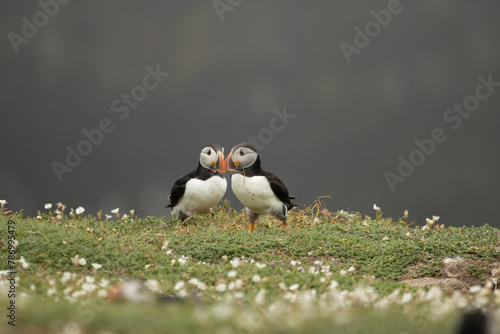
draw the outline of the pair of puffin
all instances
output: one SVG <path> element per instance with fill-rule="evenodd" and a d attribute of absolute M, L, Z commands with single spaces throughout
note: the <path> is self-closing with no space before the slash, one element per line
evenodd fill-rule
<path fill-rule="evenodd" d="M 295 198 L 290 196 L 287 189 L 281 180 L 272 173 L 262 170 L 259 155 L 254 147 L 247 143 L 242 143 L 233 147 L 229 155 L 224 161 L 224 149 L 219 145 L 214 144 L 206 146 L 201 150 L 198 167 L 195 171 L 183 176 L 175 182 L 169 197 L 171 203 L 167 206 L 173 209 L 173 214 L 183 222 L 192 215 L 206 213 L 220 201 L 225 193 L 227 186 L 227 182 L 222 174 L 228 171 L 235 172 L 232 176 L 232 189 L 235 195 L 245 207 L 250 223 L 250 233 L 254 230 L 255 224 L 262 215 L 273 215 L 284 223 L 282 228 L 286 229 L 287 212 L 296 206 L 290 200 Z"/>

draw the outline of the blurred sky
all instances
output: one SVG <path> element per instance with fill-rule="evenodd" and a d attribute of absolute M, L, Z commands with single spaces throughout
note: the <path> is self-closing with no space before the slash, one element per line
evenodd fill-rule
<path fill-rule="evenodd" d="M 487 98 L 473 100 L 481 77 L 500 83 L 500 3 L 492 1 L 392 1 L 195 1 L 71 1 L 64 5 L 53 0 L 2 3 L 0 14 L 1 47 L 0 198 L 8 201 L 8 207 L 32 216 L 46 204 L 60 201 L 74 208 L 82 205 L 92 215 L 100 209 L 107 213 L 118 206 L 123 213 L 133 208 L 140 215 L 170 216 L 167 197 L 175 180 L 196 168 L 201 147 L 214 142 L 224 146 L 227 154 L 232 146 L 255 136 L 264 147 L 261 153 L 262 167 L 280 176 L 301 208 L 311 204 L 319 196 L 332 196 L 324 201 L 331 210 L 351 210 L 374 216 L 373 204 L 380 206 L 386 216 L 401 217 L 405 209 L 420 226 L 433 214 L 441 217 L 440 223 L 457 226 L 490 224 L 499 228 L 500 171 L 500 87 L 480 88 Z M 66 165 L 67 145 L 75 150 L 86 137 L 82 132 L 99 128 L 103 121 L 108 132 L 94 138 L 99 145 L 79 146 L 87 155 L 59 181 L 54 169 L 54 162 Z M 399 156 L 420 163 L 404 181 L 395 183 L 392 191 L 383 173 L 398 175 Z M 430 139 L 436 127 L 447 140 L 436 144 L 432 154 L 419 156 L 416 140 Z M 465 117 L 447 109 L 466 100 L 475 110 Z M 226 197 L 237 210 L 242 208 L 228 186 Z M 283 123 L 272 119 L 285 109 L 291 116 Z M 347 61 L 340 45 L 357 47 Z M 365 32 L 368 23 L 369 35 L 356 37 L 359 30 Z M 126 94 L 139 98 L 126 103 Z"/>

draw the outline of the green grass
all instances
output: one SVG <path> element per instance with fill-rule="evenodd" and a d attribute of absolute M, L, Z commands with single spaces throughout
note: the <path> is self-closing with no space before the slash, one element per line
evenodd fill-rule
<path fill-rule="evenodd" d="M 360 333 L 420 332 L 425 324 L 427 333 L 443 333 L 454 326 L 456 312 L 434 319 L 421 291 L 398 283 L 404 278 L 437 276 L 445 258 L 464 257 L 477 261 L 467 270 L 484 281 L 489 271 L 499 257 L 499 230 L 486 225 L 479 227 L 415 228 L 401 219 L 382 218 L 380 211 L 375 219 L 356 213 L 328 212 L 320 204 L 292 213 L 285 232 L 273 218 L 264 218 L 253 233 L 249 233 L 245 215 L 232 209 L 224 202 L 210 214 L 192 217 L 183 228 L 176 220 L 154 217 L 132 218 L 104 221 L 96 216 L 56 218 L 54 213 L 41 214 L 41 218 L 24 218 L 20 215 L 0 215 L 1 242 L 0 247 L 0 270 L 8 270 L 8 219 L 15 220 L 17 245 L 16 259 L 23 257 L 30 266 L 24 269 L 18 261 L 17 314 L 16 333 L 53 333 L 76 326 L 86 333 L 110 332 L 115 333 L 204 332 L 256 332 L 263 333 L 352 331 Z M 161 294 L 178 295 L 184 291 L 187 296 L 178 303 L 137 304 L 111 301 L 97 294 L 98 290 L 108 291 L 116 282 L 133 278 L 157 280 Z M 397 289 L 413 295 L 413 302 L 401 305 L 401 300 L 383 308 L 375 307 L 376 302 L 354 301 L 358 290 L 364 297 L 371 287 L 376 300 L 387 298 Z M 109 280 L 109 285 L 78 297 L 71 304 L 65 297 L 82 289 L 86 276 L 89 283 L 96 285 L 103 279 Z M 347 307 L 334 308 L 336 295 L 328 295 L 332 281 L 338 282 L 337 291 L 351 291 Z M 207 289 L 202 291 L 188 281 L 193 278 L 203 282 Z M 265 290 L 265 300 L 258 304 L 255 299 L 260 290 Z M 85 265 L 74 264 L 72 259 L 77 255 L 87 261 Z M 279 284 L 298 285 L 296 290 L 285 290 Z M 0 305 L 9 305 L 5 293 L 1 293 Z M 242 260 L 235 269 L 230 262 L 234 257 Z M 66 271 L 75 274 L 70 280 L 61 279 Z M 4 319 L 0 325 L 0 332 L 10 328 Z M 179 281 L 186 282 L 183 290 L 174 288 Z M 217 291 L 216 286 L 226 285 L 226 291 Z M 94 269 L 92 263 L 102 264 L 102 268 Z M 230 271 L 235 271 L 235 277 L 227 276 Z"/>

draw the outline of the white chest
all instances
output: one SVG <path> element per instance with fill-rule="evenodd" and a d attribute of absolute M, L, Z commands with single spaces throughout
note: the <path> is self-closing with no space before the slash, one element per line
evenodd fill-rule
<path fill-rule="evenodd" d="M 185 193 L 177 205 L 185 212 L 189 212 L 190 214 L 197 213 L 206 213 L 222 199 L 227 187 L 227 180 L 218 176 L 214 176 L 206 180 L 192 179 L 186 183 Z"/>
<path fill-rule="evenodd" d="M 253 212 L 257 214 L 265 215 L 270 214 L 283 205 L 279 198 L 274 194 L 266 177 L 260 176 L 247 177 L 240 174 L 232 174 L 231 186 L 234 193 L 243 205 Z"/>

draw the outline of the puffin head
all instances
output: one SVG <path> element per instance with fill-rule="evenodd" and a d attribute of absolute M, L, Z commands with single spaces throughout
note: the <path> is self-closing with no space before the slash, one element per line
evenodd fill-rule
<path fill-rule="evenodd" d="M 226 170 L 231 169 L 241 171 L 245 169 L 254 165 L 259 158 L 259 156 L 255 147 L 247 143 L 242 143 L 237 145 L 232 148 L 230 153 L 227 157 L 225 162 Z"/>
<path fill-rule="evenodd" d="M 202 166 L 207 169 L 223 173 L 226 171 L 226 166 L 223 154 L 225 149 L 221 146 L 216 144 L 212 144 L 204 147 L 201 151 L 199 161 Z"/>

